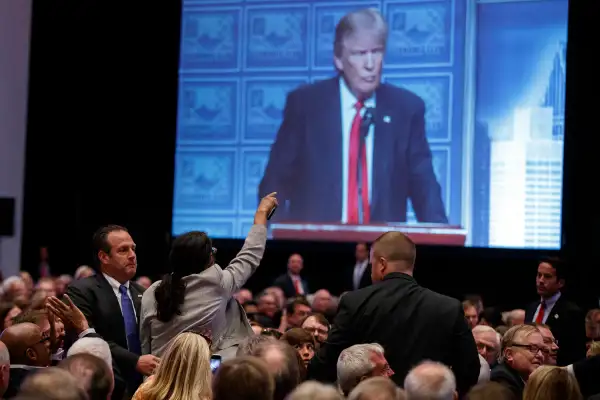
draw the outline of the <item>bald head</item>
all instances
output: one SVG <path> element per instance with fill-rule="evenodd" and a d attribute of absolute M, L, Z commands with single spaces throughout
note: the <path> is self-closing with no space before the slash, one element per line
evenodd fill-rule
<path fill-rule="evenodd" d="M 27 350 L 37 344 L 41 343 L 43 337 L 42 332 L 39 326 L 32 323 L 27 322 L 11 326 L 5 329 L 0 336 L 0 339 L 6 346 L 13 364 L 19 364 L 30 365 L 31 363 L 26 354 Z"/>
<path fill-rule="evenodd" d="M 412 274 L 413 269 L 416 256 L 416 247 L 412 240 L 407 236 L 400 232 L 393 231 L 385 233 L 378 238 L 373 244 L 371 250 L 372 278 L 375 281 L 379 281 L 387 274 L 393 272 L 400 272 Z"/>
<path fill-rule="evenodd" d="M 448 400 L 452 400 L 457 398 L 455 377 L 450 369 L 441 363 L 426 361 L 412 369 L 406 377 L 404 383 L 404 387 L 410 399 L 425 399 Z"/>

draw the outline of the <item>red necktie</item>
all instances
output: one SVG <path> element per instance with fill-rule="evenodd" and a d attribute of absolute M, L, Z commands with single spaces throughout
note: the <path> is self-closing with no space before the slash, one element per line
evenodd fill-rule
<path fill-rule="evenodd" d="M 299 279 L 298 278 L 294 278 L 294 284 L 296 292 L 296 294 L 301 295 L 302 293 L 301 283 Z"/>
<path fill-rule="evenodd" d="M 541 324 L 543 323 L 543 319 L 545 312 L 545 303 L 543 302 L 541 302 L 537 316 L 534 323 Z"/>
<path fill-rule="evenodd" d="M 368 176 L 366 150 L 366 142 L 361 147 L 361 134 L 360 130 L 362 119 L 360 111 L 364 105 L 359 101 L 355 105 L 356 113 L 352 123 L 350 137 L 349 160 L 347 214 L 347 220 L 349 224 L 359 224 L 359 201 L 362 202 L 363 217 L 362 222 L 364 224 L 368 223 L 370 219 L 368 188 Z M 362 192 L 359 200 L 358 179 L 358 163 L 361 162 L 361 168 L 362 172 L 361 181 Z"/>

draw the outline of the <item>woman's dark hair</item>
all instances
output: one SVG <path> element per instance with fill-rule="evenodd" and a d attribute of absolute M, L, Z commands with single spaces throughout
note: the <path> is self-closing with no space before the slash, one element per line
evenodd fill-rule
<path fill-rule="evenodd" d="M 162 322 L 168 322 L 176 315 L 181 315 L 180 306 L 184 303 L 185 289 L 185 283 L 182 279 L 189 275 L 201 272 L 212 264 L 212 243 L 209 237 L 203 232 L 193 231 L 178 236 L 172 243 L 169 258 L 169 264 L 172 272 L 164 275 L 161 282 L 156 289 L 155 296 L 158 320 Z"/>

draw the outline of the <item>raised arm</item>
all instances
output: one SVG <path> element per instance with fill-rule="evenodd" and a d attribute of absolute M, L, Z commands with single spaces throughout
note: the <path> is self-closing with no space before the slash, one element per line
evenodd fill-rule
<path fill-rule="evenodd" d="M 246 239 L 244 245 L 238 254 L 224 270 L 221 281 L 221 285 L 226 290 L 227 295 L 231 296 L 240 289 L 247 281 L 257 268 L 263 256 L 266 244 L 267 236 L 267 217 L 271 211 L 277 204 L 276 193 L 272 193 L 262 198 L 255 214 L 254 223 L 247 238 Z"/>

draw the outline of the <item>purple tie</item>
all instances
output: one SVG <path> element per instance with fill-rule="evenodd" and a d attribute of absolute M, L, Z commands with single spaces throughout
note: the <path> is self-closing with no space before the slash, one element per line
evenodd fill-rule
<path fill-rule="evenodd" d="M 121 296 L 121 304 L 124 321 L 128 347 L 130 352 L 140 355 L 141 353 L 141 347 L 138 330 L 138 326 L 133 304 L 128 294 L 128 290 L 126 286 L 122 285 L 119 288 Z"/>

